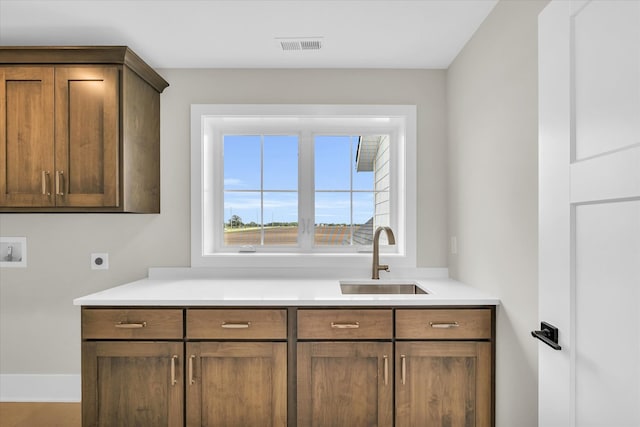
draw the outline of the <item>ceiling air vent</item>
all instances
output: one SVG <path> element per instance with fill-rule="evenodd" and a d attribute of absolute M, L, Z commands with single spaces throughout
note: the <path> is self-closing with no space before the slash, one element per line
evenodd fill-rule
<path fill-rule="evenodd" d="M 314 50 L 318 50 L 322 48 L 322 37 L 299 37 L 295 38 L 276 38 L 276 40 L 280 46 L 283 51 L 297 51 Z"/>

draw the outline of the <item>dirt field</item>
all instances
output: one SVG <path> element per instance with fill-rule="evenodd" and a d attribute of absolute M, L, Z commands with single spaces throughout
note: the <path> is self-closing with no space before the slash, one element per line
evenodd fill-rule
<path fill-rule="evenodd" d="M 349 244 L 349 226 L 325 226 L 316 228 L 315 233 L 315 245 L 345 245 Z M 293 245 L 297 244 L 298 227 L 267 227 L 264 234 L 266 245 Z M 230 231 L 225 229 L 224 237 L 225 245 L 235 246 L 238 245 L 260 245 L 260 229 L 254 228 L 252 229 Z"/>

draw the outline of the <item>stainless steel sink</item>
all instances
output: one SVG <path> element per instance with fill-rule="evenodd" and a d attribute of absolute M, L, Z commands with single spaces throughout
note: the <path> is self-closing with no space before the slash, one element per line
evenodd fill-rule
<path fill-rule="evenodd" d="M 366 283 L 344 282 L 340 282 L 340 285 L 342 294 L 361 294 L 365 295 L 372 294 L 387 294 L 391 295 L 396 294 L 405 294 L 409 295 L 414 294 L 427 294 L 429 293 L 414 283 Z"/>

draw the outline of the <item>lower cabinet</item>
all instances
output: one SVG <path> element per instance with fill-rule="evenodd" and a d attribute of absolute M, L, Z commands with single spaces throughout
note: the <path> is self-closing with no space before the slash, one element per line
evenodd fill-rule
<path fill-rule="evenodd" d="M 393 383 L 391 370 L 392 348 L 391 342 L 305 342 L 297 344 L 297 402 L 298 426 L 331 427 L 367 427 L 372 426 L 391 427 L 393 423 Z"/>
<path fill-rule="evenodd" d="M 306 427 L 492 427 L 494 423 L 494 380 L 495 311 L 494 307 L 350 308 L 170 308 L 132 308 L 84 308 L 82 312 L 82 413 L 84 427 L 184 427 Z"/>
<path fill-rule="evenodd" d="M 179 342 L 125 342 L 84 342 L 82 348 L 82 380 L 83 384 L 82 405 L 83 427 L 143 426 L 148 427 L 178 427 L 183 425 L 183 344 Z"/>
<path fill-rule="evenodd" d="M 185 345 L 187 349 L 186 410 L 187 426 L 192 427 L 208 426 L 283 427 L 287 426 L 287 344 L 283 342 L 190 342 Z"/>
<path fill-rule="evenodd" d="M 396 350 L 396 427 L 416 427 L 429 426 L 435 427 L 458 426 L 488 427 L 492 425 L 492 386 L 491 375 L 492 369 L 491 344 L 487 342 L 397 342 Z"/>

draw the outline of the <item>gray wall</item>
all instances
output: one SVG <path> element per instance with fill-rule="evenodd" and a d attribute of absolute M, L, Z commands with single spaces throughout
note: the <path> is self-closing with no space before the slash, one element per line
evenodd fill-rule
<path fill-rule="evenodd" d="M 497 427 L 537 427 L 537 343 L 528 332 L 536 327 L 538 317 L 537 274 L 537 16 L 548 1 L 520 1 L 501 1 L 451 65 L 447 74 L 449 161 L 449 234 L 457 237 L 459 254 L 448 257 L 451 276 L 499 297 L 503 303 L 498 309 L 497 378 Z"/>
<path fill-rule="evenodd" d="M 189 197 L 190 103 L 316 103 L 339 104 L 416 104 L 418 109 L 418 264 L 422 267 L 446 267 L 446 111 L 445 70 L 158 70 L 171 85 L 162 96 L 161 119 L 162 200 L 161 215 L 76 214 L 0 214 L 0 236 L 26 236 L 28 240 L 28 269 L 0 269 L 0 374 L 76 374 L 80 372 L 80 310 L 72 305 L 73 298 L 145 277 L 149 266 L 188 266 L 190 262 L 190 201 Z M 109 271 L 90 270 L 90 252 L 109 252 Z"/>

